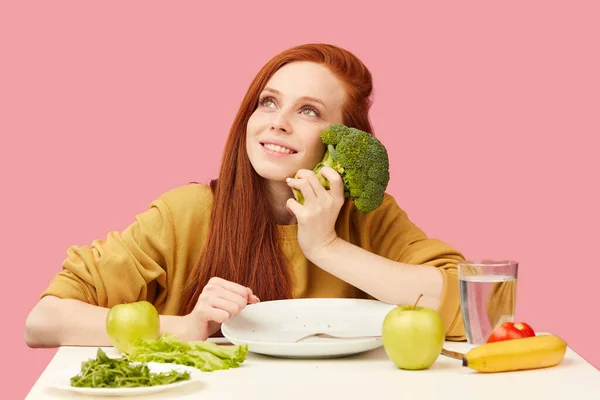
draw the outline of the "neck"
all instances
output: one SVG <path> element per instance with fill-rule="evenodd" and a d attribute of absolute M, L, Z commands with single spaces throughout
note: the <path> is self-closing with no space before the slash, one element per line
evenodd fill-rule
<path fill-rule="evenodd" d="M 287 210 L 286 203 L 289 198 L 293 198 L 293 194 L 292 189 L 288 186 L 286 182 L 268 181 L 268 187 L 272 209 L 276 220 L 276 223 L 280 225 L 292 225 L 297 223 L 296 218 Z"/>

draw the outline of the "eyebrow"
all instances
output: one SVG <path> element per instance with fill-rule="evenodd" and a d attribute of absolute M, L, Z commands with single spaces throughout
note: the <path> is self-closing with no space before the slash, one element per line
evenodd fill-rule
<path fill-rule="evenodd" d="M 304 96 L 300 98 L 300 99 L 309 101 L 317 103 L 321 105 L 326 109 L 327 107 L 323 101 L 317 98 L 308 96 Z M 270 92 L 277 95 L 281 95 L 281 92 L 275 89 L 268 87 L 264 87 L 264 91 Z"/>

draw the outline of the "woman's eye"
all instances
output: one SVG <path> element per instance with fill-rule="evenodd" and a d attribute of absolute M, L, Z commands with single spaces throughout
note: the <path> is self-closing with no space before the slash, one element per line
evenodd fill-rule
<path fill-rule="evenodd" d="M 319 114 L 318 112 L 315 108 L 306 106 L 302 109 L 302 113 L 305 115 L 313 116 L 317 116 L 318 118 Z"/>
<path fill-rule="evenodd" d="M 259 104 L 264 107 L 268 107 L 270 108 L 275 106 L 275 103 L 271 97 L 266 97 L 259 100 Z"/>

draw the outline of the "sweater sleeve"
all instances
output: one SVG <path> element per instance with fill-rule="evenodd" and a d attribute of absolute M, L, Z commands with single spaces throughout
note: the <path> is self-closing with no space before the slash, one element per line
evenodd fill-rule
<path fill-rule="evenodd" d="M 133 223 L 121 232 L 110 232 L 104 240 L 95 240 L 90 245 L 72 246 L 67 250 L 67 255 L 62 264 L 62 270 L 57 273 L 40 297 L 51 295 L 61 298 L 75 299 L 91 304 L 109 308 L 117 304 L 146 300 L 152 302 L 159 291 L 167 286 L 166 270 L 173 261 L 173 249 L 175 245 L 175 236 L 173 224 L 167 203 L 161 198 L 152 202 L 148 210 L 137 215 Z"/>
<path fill-rule="evenodd" d="M 437 267 L 441 273 L 444 281 L 441 301 L 438 311 L 445 325 L 447 340 L 466 340 L 460 307 L 457 263 L 465 259 L 459 251 L 448 244 L 438 239 L 428 237 L 423 230 L 414 224 L 397 204 L 393 197 L 386 194 L 384 201 L 378 210 L 365 220 L 367 234 L 371 251 L 389 259 L 407 264 L 418 265 L 429 265 Z"/>

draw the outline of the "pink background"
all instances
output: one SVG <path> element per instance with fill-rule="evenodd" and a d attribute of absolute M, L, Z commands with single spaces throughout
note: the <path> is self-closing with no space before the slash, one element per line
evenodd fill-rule
<path fill-rule="evenodd" d="M 591 315 L 597 315 L 599 266 L 597 258 L 600 195 L 598 190 L 600 114 L 599 8 L 596 2 L 507 1 L 490 5 L 486 2 L 404 2 L 399 6 L 373 1 L 350 7 L 347 2 L 242 2 L 238 5 L 212 2 L 83 2 L 79 1 L 15 2 L 0 5 L 1 68 L 0 95 L 3 255 L 4 275 L 2 279 L 3 341 L 1 376 L 10 378 L 10 398 L 23 398 L 56 351 L 28 349 L 23 340 L 24 319 L 60 265 L 69 244 L 86 244 L 110 231 L 123 229 L 162 192 L 194 180 L 205 182 L 217 173 L 222 147 L 232 119 L 252 77 L 269 58 L 287 47 L 310 41 L 329 42 L 343 46 L 361 57 L 375 76 L 375 104 L 371 115 L 379 138 L 389 147 L 392 175 L 389 191 L 420 227 L 461 249 L 469 257 L 513 258 L 520 261 L 517 319 L 531 323 L 535 329 L 559 334 L 582 356 L 599 368 L 600 353 Z M 24 364 L 18 371 L 12 367 L 14 360 Z"/>

